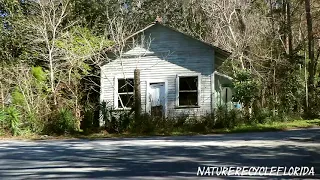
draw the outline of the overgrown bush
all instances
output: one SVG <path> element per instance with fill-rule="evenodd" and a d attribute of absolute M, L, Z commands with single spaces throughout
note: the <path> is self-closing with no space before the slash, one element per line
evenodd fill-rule
<path fill-rule="evenodd" d="M 249 114 L 249 107 L 259 95 L 259 90 L 261 89 L 261 85 L 259 79 L 255 78 L 251 71 L 247 70 L 239 70 L 238 72 L 237 70 L 235 77 L 234 76 L 233 86 L 234 90 L 233 99 L 235 102 L 239 102 L 243 103 L 246 114 Z"/>
<path fill-rule="evenodd" d="M 10 106 L 0 111 L 0 120 L 2 123 L 2 128 L 6 129 L 6 130 L 10 131 L 10 133 L 14 136 L 18 135 L 20 132 L 21 121 L 20 116 L 21 116 L 19 111 L 14 107 L 12 106 Z"/>
<path fill-rule="evenodd" d="M 125 111 L 115 110 L 109 106 L 108 105 L 106 102 L 103 102 L 100 106 L 100 118 L 104 123 L 105 129 L 110 133 L 121 133 L 127 131 L 132 123 L 133 123 L 133 118 L 134 114 L 133 113 L 129 111 Z"/>
<path fill-rule="evenodd" d="M 204 119 L 195 117 L 192 117 L 188 118 L 186 122 L 182 127 L 182 131 L 190 132 L 194 132 L 198 133 L 202 132 L 204 133 L 208 131 L 209 127 L 207 127 L 207 119 Z"/>
<path fill-rule="evenodd" d="M 177 128 L 182 127 L 186 124 L 188 117 L 188 115 L 184 114 L 180 114 L 182 115 L 176 116 L 177 117 L 173 118 L 174 122 L 174 128 Z"/>
<path fill-rule="evenodd" d="M 272 111 L 266 108 L 262 108 L 260 109 L 256 109 L 253 114 L 252 117 L 252 122 L 257 123 L 266 123 L 266 122 L 271 120 L 269 119 L 273 117 L 273 115 Z"/>
<path fill-rule="evenodd" d="M 72 112 L 68 109 L 61 108 L 63 109 L 59 109 L 56 113 L 54 113 L 50 120 L 47 127 L 49 129 L 45 130 L 49 133 L 62 134 L 69 134 L 74 133 L 78 130 L 77 127 L 77 121 L 75 117 Z"/>
<path fill-rule="evenodd" d="M 45 84 L 46 80 L 46 72 L 40 67 L 27 67 L 23 64 L 11 67 L 10 65 L 5 73 L 7 77 L 8 76 L 12 78 L 10 82 L 6 82 L 7 89 L 5 89 L 6 99 L 4 111 L 8 114 L 7 110 L 13 110 L 19 114 L 19 132 L 22 133 L 26 132 L 38 134 L 43 132 L 45 126 L 52 112 L 49 101 L 48 90 Z"/>
<path fill-rule="evenodd" d="M 271 116 L 271 121 L 274 122 L 285 122 L 294 117 L 292 117 L 288 114 L 284 112 L 280 111 L 281 112 L 277 112 L 275 115 Z"/>
<path fill-rule="evenodd" d="M 127 111 L 114 111 L 112 112 L 111 113 L 111 119 L 107 124 L 107 130 L 112 133 L 116 132 L 117 133 L 121 133 L 127 131 L 133 119 L 133 114 L 129 114 L 131 113 Z"/>
<path fill-rule="evenodd" d="M 111 108 L 107 108 L 105 103 L 105 106 L 101 114 L 105 123 L 106 130 L 110 133 L 120 133 L 127 132 L 139 134 L 171 134 L 174 132 L 187 133 L 185 132 L 209 133 L 216 129 L 222 129 L 226 128 L 229 129 L 246 124 L 247 125 L 261 124 L 269 122 L 282 121 L 286 121 L 289 117 L 283 112 L 278 112 L 275 114 L 271 110 L 264 108 L 255 108 L 248 118 L 248 114 L 244 112 L 244 109 L 230 109 L 225 106 L 218 106 L 213 113 L 200 117 L 195 117 L 184 114 L 170 118 L 166 118 L 154 117 L 148 114 L 142 114 L 139 119 L 134 119 L 134 113 L 130 113 L 129 111 L 115 111 Z"/>
<path fill-rule="evenodd" d="M 99 109 L 93 106 L 86 106 L 88 107 L 84 108 L 83 116 L 80 127 L 84 132 L 85 133 L 89 133 L 97 131 L 99 128 L 99 113 L 100 113 Z"/>
<path fill-rule="evenodd" d="M 94 111 L 90 110 L 85 110 L 84 112 L 84 116 L 82 121 L 81 124 L 80 128 L 83 129 L 84 132 L 87 133 L 92 131 L 94 126 Z"/>
<path fill-rule="evenodd" d="M 230 119 L 229 119 L 227 114 L 228 112 L 227 108 L 225 108 L 221 106 L 219 107 L 215 110 L 214 115 L 215 121 L 214 128 L 224 128 L 229 126 L 229 123 Z"/>
<path fill-rule="evenodd" d="M 147 114 L 142 114 L 139 119 L 134 119 L 131 130 L 131 132 L 141 134 L 150 134 L 155 132 L 156 130 L 157 125 L 156 124 L 156 119 L 158 118 L 153 117 L 150 115 L 146 113 Z"/>
<path fill-rule="evenodd" d="M 225 128 L 231 128 L 241 124 L 244 123 L 244 119 L 243 111 L 241 110 L 235 109 L 229 110 L 227 107 L 223 106 L 219 106 L 214 112 L 214 116 L 212 116 L 214 119 L 214 127 L 212 127 L 216 129 Z"/>
<path fill-rule="evenodd" d="M 316 88 L 314 94 L 310 94 L 309 96 L 311 97 L 309 103 L 309 111 L 306 110 L 305 114 L 304 115 L 305 118 L 308 119 L 313 119 L 320 118 L 320 88 Z M 320 86 L 320 81 L 319 84 Z"/>
<path fill-rule="evenodd" d="M 305 83 L 304 76 L 299 68 L 295 68 L 297 69 L 288 70 L 283 72 L 284 79 L 280 80 L 279 84 L 279 105 L 278 110 L 289 115 L 293 113 L 302 113 L 303 103 L 305 100 L 305 87 L 304 89 Z"/>
<path fill-rule="evenodd" d="M 231 119 L 231 127 L 233 127 L 243 124 L 245 122 L 244 119 L 244 114 L 243 110 L 237 109 L 233 109 L 229 111 L 229 119 Z"/>

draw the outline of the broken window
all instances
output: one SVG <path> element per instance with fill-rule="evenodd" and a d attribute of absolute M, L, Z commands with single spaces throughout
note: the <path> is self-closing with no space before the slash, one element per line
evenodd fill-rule
<path fill-rule="evenodd" d="M 118 79 L 118 107 L 121 108 L 130 108 L 133 106 L 134 94 L 134 83 L 133 79 Z"/>
<path fill-rule="evenodd" d="M 198 76 L 192 76 L 190 77 L 179 77 L 179 106 L 198 106 Z"/>

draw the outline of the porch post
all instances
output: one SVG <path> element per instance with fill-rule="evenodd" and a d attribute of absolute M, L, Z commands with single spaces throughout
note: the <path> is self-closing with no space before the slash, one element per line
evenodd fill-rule
<path fill-rule="evenodd" d="M 138 119 L 140 117 L 141 113 L 141 86 L 140 75 L 140 71 L 139 69 L 135 69 L 134 72 L 134 103 L 135 115 L 135 119 Z"/>

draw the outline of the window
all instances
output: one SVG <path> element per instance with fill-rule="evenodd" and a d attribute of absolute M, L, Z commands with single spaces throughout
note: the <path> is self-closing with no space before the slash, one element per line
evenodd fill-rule
<path fill-rule="evenodd" d="M 134 83 L 133 79 L 118 79 L 118 106 L 116 107 L 121 108 L 130 108 L 133 106 L 134 94 Z"/>
<path fill-rule="evenodd" d="M 187 106 L 185 107 L 195 106 L 199 106 L 199 76 L 181 76 L 177 78 L 178 80 L 177 85 L 178 83 L 178 106 L 182 107 Z"/>

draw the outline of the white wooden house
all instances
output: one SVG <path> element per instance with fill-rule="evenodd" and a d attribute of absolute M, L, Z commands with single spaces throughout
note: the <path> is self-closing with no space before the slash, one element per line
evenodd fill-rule
<path fill-rule="evenodd" d="M 116 110 L 127 110 L 132 107 L 133 99 L 133 84 L 134 70 L 139 69 L 141 73 L 142 112 L 159 115 L 159 111 L 162 116 L 175 116 L 185 114 L 200 116 L 210 112 L 225 99 L 221 97 L 222 85 L 231 83 L 231 78 L 216 71 L 217 67 L 221 65 L 223 61 L 229 57 L 230 53 L 219 48 L 191 37 L 166 26 L 156 22 L 127 39 L 127 46 L 121 57 L 116 58 L 102 66 L 101 73 L 101 94 L 100 101 L 105 102 L 111 107 Z"/>

